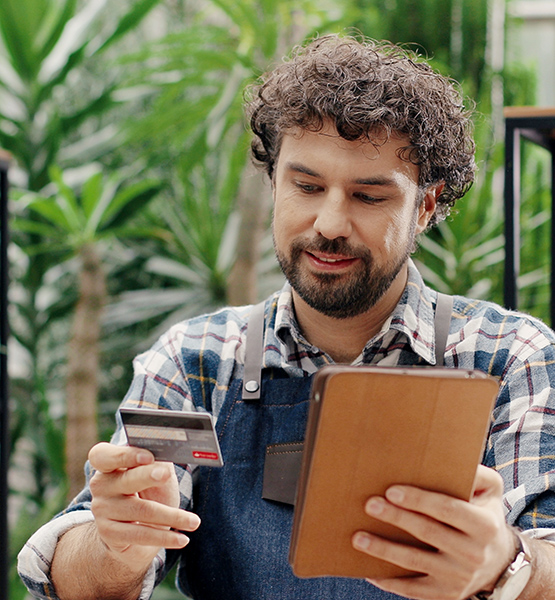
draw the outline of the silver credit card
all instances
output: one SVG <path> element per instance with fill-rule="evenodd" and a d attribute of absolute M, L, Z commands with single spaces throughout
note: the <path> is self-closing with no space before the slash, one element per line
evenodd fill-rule
<path fill-rule="evenodd" d="M 215 430 L 213 417 L 207 413 L 175 411 L 160 409 L 130 408 L 122 407 L 120 412 L 129 445 L 150 450 L 157 460 L 172 462 L 180 465 L 193 464 L 208 466 L 223 466 L 222 456 Z"/>

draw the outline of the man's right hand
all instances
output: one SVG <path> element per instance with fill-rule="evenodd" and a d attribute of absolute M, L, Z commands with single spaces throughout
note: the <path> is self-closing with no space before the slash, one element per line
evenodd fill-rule
<path fill-rule="evenodd" d="M 155 462 L 153 455 L 148 451 L 138 448 L 101 443 L 94 446 L 89 453 L 89 461 L 95 472 L 91 480 L 92 508 L 99 536 L 106 546 L 120 560 L 135 568 L 140 564 L 148 566 L 161 548 L 179 549 L 185 546 L 189 540 L 182 532 L 196 530 L 200 524 L 199 516 L 179 508 L 179 494 L 177 477 L 172 463 Z"/>
<path fill-rule="evenodd" d="M 161 548 L 180 549 L 190 541 L 182 531 L 194 531 L 201 524 L 198 516 L 179 508 L 179 496 L 178 483 L 173 463 L 156 462 L 152 454 L 145 450 L 99 443 L 90 450 L 89 459 L 95 473 L 90 483 L 94 521 L 71 529 L 59 539 L 51 566 L 51 578 L 60 600 L 90 600 L 101 597 L 134 600 L 139 596 L 144 578 L 155 556 Z"/>

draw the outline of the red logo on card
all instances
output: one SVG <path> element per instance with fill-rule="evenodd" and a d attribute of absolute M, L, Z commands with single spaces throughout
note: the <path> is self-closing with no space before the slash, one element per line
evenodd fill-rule
<path fill-rule="evenodd" d="M 197 451 L 193 451 L 193 457 L 197 459 L 201 459 L 218 460 L 218 456 L 216 453 L 208 452 Z"/>

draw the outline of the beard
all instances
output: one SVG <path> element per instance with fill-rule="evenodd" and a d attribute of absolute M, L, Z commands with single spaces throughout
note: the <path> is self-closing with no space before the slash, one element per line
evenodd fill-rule
<path fill-rule="evenodd" d="M 324 315 L 338 319 L 350 318 L 361 314 L 372 308 L 386 293 L 408 259 L 414 244 L 414 230 L 404 250 L 391 264 L 377 266 L 370 251 L 365 247 L 352 247 L 343 238 L 329 239 L 321 237 L 311 242 L 304 239 L 297 239 L 292 244 L 289 258 L 279 251 L 274 241 L 276 256 L 283 273 L 296 293 L 311 307 Z M 302 253 L 306 251 L 333 254 L 359 259 L 356 271 L 348 276 L 342 274 L 309 272 L 301 266 Z"/>

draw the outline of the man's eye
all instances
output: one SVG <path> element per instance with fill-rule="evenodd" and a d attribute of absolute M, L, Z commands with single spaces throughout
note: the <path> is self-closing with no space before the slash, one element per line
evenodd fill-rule
<path fill-rule="evenodd" d="M 384 201 L 385 200 L 384 198 L 380 198 L 367 195 L 367 194 L 358 193 L 354 195 L 356 198 L 364 203 L 371 204 L 378 204 Z"/>
<path fill-rule="evenodd" d="M 295 183 L 295 184 L 297 188 L 306 193 L 313 193 L 317 191 L 319 187 L 313 184 L 309 184 L 298 182 Z"/>

